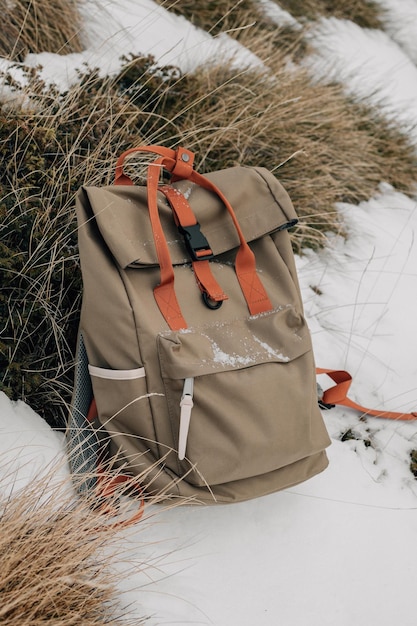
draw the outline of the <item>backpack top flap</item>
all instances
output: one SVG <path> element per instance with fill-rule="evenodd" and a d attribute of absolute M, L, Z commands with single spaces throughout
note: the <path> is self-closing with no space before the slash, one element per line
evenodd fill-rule
<path fill-rule="evenodd" d="M 157 256 L 147 206 L 147 189 L 143 186 L 123 186 L 85 187 L 78 193 L 87 197 L 101 234 L 120 267 L 125 268 L 133 263 L 136 267 L 158 265 Z M 252 241 L 268 233 L 293 226 L 297 221 L 297 216 L 287 193 L 275 177 L 266 168 L 252 168 L 239 166 L 215 172 L 206 175 L 226 196 L 234 209 L 241 228 L 247 241 Z M 187 180 L 181 180 L 173 185 L 186 197 L 214 254 L 218 255 L 239 246 L 238 235 L 229 215 L 218 196 Z M 184 264 L 190 260 L 182 238 L 175 224 L 170 207 L 162 193 L 158 193 L 158 206 L 162 225 L 170 251 L 173 264 Z"/>

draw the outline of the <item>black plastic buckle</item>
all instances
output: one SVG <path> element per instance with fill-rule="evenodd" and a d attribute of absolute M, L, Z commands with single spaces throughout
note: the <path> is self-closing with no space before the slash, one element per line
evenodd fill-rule
<path fill-rule="evenodd" d="M 320 409 L 325 410 L 329 410 L 335 407 L 337 405 L 325 403 L 321 400 L 318 400 L 318 404 Z"/>
<path fill-rule="evenodd" d="M 206 260 L 213 257 L 213 253 L 207 240 L 200 229 L 200 224 L 197 222 L 196 224 L 188 226 L 178 226 L 179 231 L 184 237 L 184 242 L 192 260 Z M 201 254 L 201 251 L 206 251 L 206 254 Z M 198 251 L 200 254 L 196 255 Z"/>

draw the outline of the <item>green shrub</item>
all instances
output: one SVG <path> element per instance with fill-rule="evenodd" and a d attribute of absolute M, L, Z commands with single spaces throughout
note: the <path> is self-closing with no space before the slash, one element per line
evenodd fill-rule
<path fill-rule="evenodd" d="M 44 626 L 48 623 L 58 626 L 142 626 L 149 620 L 131 609 L 123 590 L 123 580 L 133 571 L 128 548 L 124 551 L 117 527 L 109 525 L 110 515 L 98 509 L 96 496 L 92 493 L 89 497 L 75 498 L 69 477 L 58 479 L 63 469 L 60 462 L 54 463 L 39 476 L 33 476 L 30 482 L 22 487 L 20 473 L 12 469 L 9 456 L 8 468 L 2 467 L 0 490 L 0 521 L 1 525 L 0 544 L 0 623 L 4 626 Z M 132 516 L 132 509 L 127 498 L 121 499 L 119 491 L 106 499 L 107 504 L 120 514 L 118 520 Z M 102 475 L 103 491 L 117 473 L 113 469 L 112 473 Z M 136 572 L 152 565 L 135 562 L 134 567 Z M 135 508 L 141 504 L 134 499 Z M 122 568 L 113 567 L 116 561 Z M 137 592 L 140 598 L 141 588 Z"/>

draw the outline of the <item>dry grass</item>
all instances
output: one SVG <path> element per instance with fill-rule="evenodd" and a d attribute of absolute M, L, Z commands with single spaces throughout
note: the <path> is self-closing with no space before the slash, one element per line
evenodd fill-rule
<path fill-rule="evenodd" d="M 268 15 L 259 2 L 252 0 L 221 0 L 214 2 L 203 3 L 198 4 L 192 0 L 155 0 L 165 8 L 184 17 L 190 21 L 196 26 L 215 36 L 221 33 L 226 33 L 251 50 L 253 42 L 257 49 L 261 40 L 266 37 L 270 44 L 271 40 L 276 50 L 281 50 L 287 55 L 291 49 L 291 55 L 293 59 L 306 51 L 307 45 L 302 35 L 302 29 L 295 29 L 290 26 L 278 26 Z M 258 32 L 262 32 L 262 37 L 256 36 Z"/>
<path fill-rule="evenodd" d="M 105 517 L 93 511 L 88 501 L 75 499 L 66 482 L 57 484 L 52 472 L 45 477 L 33 482 L 12 496 L 0 495 L 0 623 L 4 626 L 38 626 L 48 623 L 58 626 L 131 626 L 145 623 L 146 619 L 132 618 L 120 600 L 119 578 L 112 566 L 117 548 L 118 535 L 116 530 L 105 526 Z M 7 485 L 1 484 L 0 488 L 3 494 Z"/>
<path fill-rule="evenodd" d="M 267 8 L 256 0 L 219 0 L 215 2 L 197 3 L 192 0 L 155 0 L 164 8 L 184 17 L 200 28 L 214 36 L 220 33 L 226 33 L 257 54 L 262 40 L 270 50 L 270 55 L 274 60 L 279 53 L 290 56 L 292 61 L 297 61 L 311 50 L 305 33 L 311 24 L 322 17 L 332 17 L 351 20 L 362 27 L 383 29 L 387 19 L 386 12 L 380 3 L 370 0 L 337 0 L 333 3 L 329 0 L 276 0 L 277 6 L 285 10 L 298 21 L 295 25 L 278 25 L 272 18 Z M 261 55 L 262 59 L 266 61 L 266 54 Z"/>
<path fill-rule="evenodd" d="M 82 50 L 82 43 L 80 37 L 81 20 L 78 11 L 78 0 L 1 0 L 0 5 L 2 18 L 2 27 L 0 33 L 0 55 L 13 60 L 23 60 L 26 54 L 30 52 L 37 53 L 46 51 L 61 54 L 67 54 L 71 52 L 78 52 Z"/>
<path fill-rule="evenodd" d="M 258 2 L 251 0 L 219 0 L 215 2 L 197 3 L 192 0 L 156 0 L 164 8 L 184 17 L 198 27 L 214 36 L 222 32 L 226 32 L 233 37 L 239 39 L 242 33 L 253 26 L 261 27 L 265 31 L 270 32 L 277 29 L 277 25 L 269 18 Z"/>
<path fill-rule="evenodd" d="M 214 2 L 197 3 L 193 0 L 155 0 L 161 5 L 177 14 L 181 15 L 202 29 L 214 35 L 220 32 L 228 32 L 231 36 L 239 38 L 242 31 L 255 23 L 265 31 L 277 30 L 277 26 L 271 19 L 260 3 L 255 0 L 218 0 Z M 371 28 L 383 28 L 383 9 L 379 3 L 371 0 L 276 0 L 276 5 L 285 10 L 302 23 L 306 23 L 320 18 L 333 16 L 342 19 L 349 19 L 362 27 Z M 280 37 L 276 37 L 276 42 L 279 46 Z"/>
<path fill-rule="evenodd" d="M 339 19 L 347 19 L 352 21 L 365 28 L 382 28 L 384 11 L 380 3 L 370 0 L 279 0 L 278 5 L 287 11 L 296 18 L 304 22 L 317 19 L 320 17 L 329 17 L 333 16 Z"/>

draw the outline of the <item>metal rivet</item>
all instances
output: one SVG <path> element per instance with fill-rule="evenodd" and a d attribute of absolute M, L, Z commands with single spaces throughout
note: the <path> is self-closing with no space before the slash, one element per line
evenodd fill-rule
<path fill-rule="evenodd" d="M 190 156 L 186 153 L 183 153 L 181 156 L 181 160 L 185 162 L 188 162 L 190 160 Z"/>

